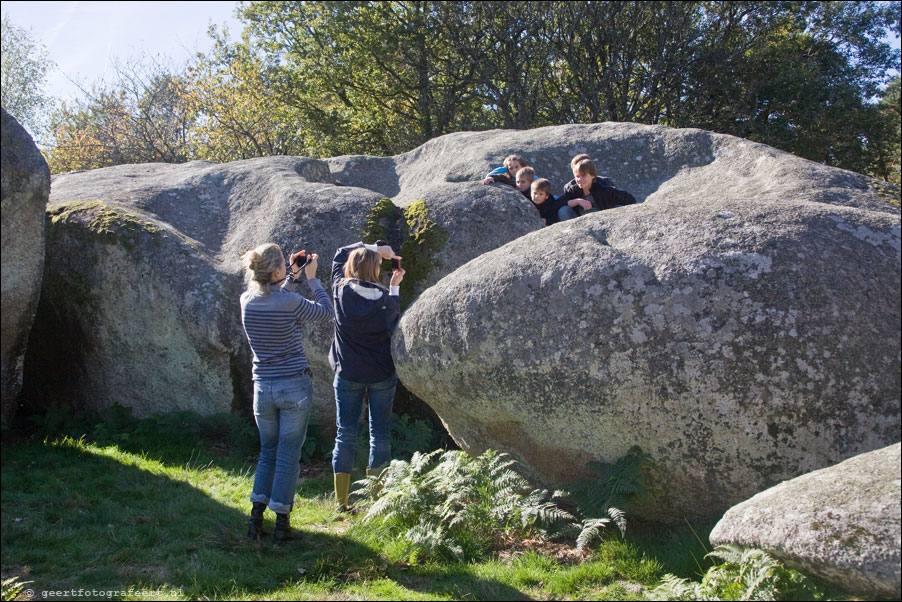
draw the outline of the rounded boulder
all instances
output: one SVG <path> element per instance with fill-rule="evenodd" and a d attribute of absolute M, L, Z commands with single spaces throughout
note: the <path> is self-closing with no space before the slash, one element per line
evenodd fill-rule
<path fill-rule="evenodd" d="M 510 452 L 545 484 L 562 485 L 585 476 L 588 460 L 613 461 L 638 444 L 657 462 L 650 479 L 657 496 L 636 511 L 650 519 L 715 518 L 729 507 L 778 482 L 900 440 L 900 219 L 896 209 L 876 211 L 842 204 L 742 197 L 734 192 L 719 198 L 672 197 L 590 215 L 529 234 L 467 263 L 423 293 L 403 317 L 393 340 L 394 358 L 403 384 L 436 410 L 459 445 L 474 454 L 492 448 Z"/>

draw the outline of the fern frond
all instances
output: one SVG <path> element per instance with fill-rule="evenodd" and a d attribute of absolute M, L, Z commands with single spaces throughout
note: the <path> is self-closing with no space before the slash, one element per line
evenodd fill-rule
<path fill-rule="evenodd" d="M 610 517 L 621 533 L 621 535 L 625 535 L 627 527 L 627 522 L 626 515 L 622 510 L 612 506 L 607 509 L 607 513 Z"/>
<path fill-rule="evenodd" d="M 700 584 L 689 582 L 688 579 L 681 579 L 671 574 L 667 574 L 663 576 L 661 585 L 660 585 L 648 593 L 649 599 L 658 600 L 707 600 L 711 599 L 705 595 Z"/>
<path fill-rule="evenodd" d="M 741 565 L 746 554 L 746 550 L 740 546 L 733 544 L 723 544 L 718 546 L 704 557 L 708 558 L 711 557 L 719 559 L 724 562 L 737 565 Z"/>
<path fill-rule="evenodd" d="M 577 550 L 582 551 L 597 539 L 601 539 L 602 530 L 610 524 L 610 519 L 603 518 L 599 519 L 589 519 L 583 523 L 581 532 L 577 538 Z"/>

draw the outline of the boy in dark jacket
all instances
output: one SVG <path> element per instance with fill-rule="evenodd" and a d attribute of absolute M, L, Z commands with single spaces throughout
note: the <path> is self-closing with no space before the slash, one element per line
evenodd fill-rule
<path fill-rule="evenodd" d="M 575 174 L 576 168 L 579 163 L 584 160 L 589 160 L 591 159 L 588 154 L 576 154 L 571 160 L 570 165 L 570 170 Z M 613 181 L 609 178 L 600 176 L 596 176 L 597 181 L 603 186 L 610 187 L 614 186 Z M 564 187 L 565 192 L 569 189 L 573 189 L 578 188 L 574 174 L 574 179 L 570 180 Z"/>
<path fill-rule="evenodd" d="M 629 193 L 609 185 L 610 181 L 606 178 L 599 178 L 594 163 L 588 159 L 582 159 L 573 169 L 575 186 L 567 186 L 561 198 L 572 211 L 560 216 L 562 220 L 581 215 L 588 212 L 603 210 L 636 203 L 635 198 Z"/>
<path fill-rule="evenodd" d="M 533 181 L 531 188 L 532 201 L 546 226 L 551 225 L 560 221 L 558 214 L 559 210 L 564 206 L 564 202 L 555 197 L 551 193 L 551 183 L 546 179 L 543 178 Z"/>

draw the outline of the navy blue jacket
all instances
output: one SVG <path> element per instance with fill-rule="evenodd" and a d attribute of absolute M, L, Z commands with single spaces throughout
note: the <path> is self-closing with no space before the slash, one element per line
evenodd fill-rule
<path fill-rule="evenodd" d="M 545 225 L 549 226 L 558 222 L 558 210 L 567 203 L 561 199 L 549 194 L 549 198 L 545 202 L 540 205 L 533 204 L 539 212 L 541 218 L 545 219 Z"/>
<path fill-rule="evenodd" d="M 344 379 L 359 383 L 370 384 L 386 380 L 396 372 L 391 355 L 391 335 L 400 318 L 400 298 L 389 294 L 376 284 L 360 280 L 345 281 L 344 276 L 344 266 L 351 251 L 363 246 L 361 242 L 339 249 L 334 257 L 332 269 L 332 285 L 335 315 L 335 335 L 329 354 L 330 367 Z M 376 299 L 370 299 L 354 290 L 352 284 L 372 292 Z"/>

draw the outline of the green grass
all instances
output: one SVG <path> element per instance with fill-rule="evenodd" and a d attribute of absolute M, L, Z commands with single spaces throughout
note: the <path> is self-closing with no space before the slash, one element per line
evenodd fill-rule
<path fill-rule="evenodd" d="M 16 577 L 38 592 L 53 590 L 152 590 L 156 599 L 402 599 L 409 600 L 644 599 L 642 592 L 657 585 L 665 572 L 697 580 L 712 563 L 702 558 L 707 551 L 688 526 L 672 529 L 632 524 L 626 538 L 608 539 L 588 557 L 574 558 L 574 542 L 543 544 L 516 543 L 483 562 L 444 564 L 403 562 L 405 545 L 378 537 L 354 515 L 339 514 L 333 510 L 331 472 L 326 462 L 303 467 L 291 525 L 304 533 L 303 539 L 277 547 L 267 541 L 252 543 L 245 536 L 255 458 L 233 453 L 205 437 L 163 435 L 150 429 L 133 429 L 126 440 L 104 445 L 71 438 L 4 442 L 2 458 L 2 578 Z M 274 517 L 267 511 L 265 530 L 272 532 Z M 698 533 L 707 533 L 709 526 L 695 527 Z M 112 597 L 141 598 L 129 593 Z"/>

